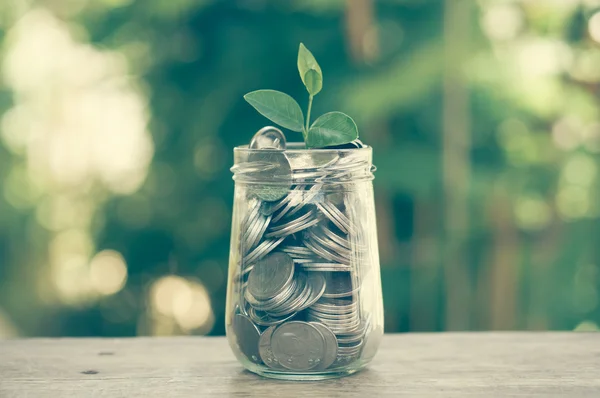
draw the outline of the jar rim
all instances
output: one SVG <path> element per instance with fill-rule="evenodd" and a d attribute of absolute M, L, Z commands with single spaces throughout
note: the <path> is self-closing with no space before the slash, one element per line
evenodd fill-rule
<path fill-rule="evenodd" d="M 304 142 L 288 142 L 285 150 L 280 151 L 290 154 L 300 154 L 313 152 L 314 153 L 324 154 L 353 153 L 363 153 L 372 151 L 372 147 L 367 145 L 361 148 L 332 149 L 314 148 L 310 149 L 305 146 Z M 250 153 L 259 151 L 263 151 L 266 149 L 251 149 L 248 144 L 234 147 L 234 152 Z M 279 151 L 279 150 L 270 148 L 265 150 L 275 151 Z"/>

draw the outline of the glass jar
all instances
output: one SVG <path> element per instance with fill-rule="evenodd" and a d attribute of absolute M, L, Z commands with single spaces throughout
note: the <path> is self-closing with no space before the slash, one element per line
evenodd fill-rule
<path fill-rule="evenodd" d="M 249 370 L 263 376 L 285 379 L 320 379 L 348 375 L 366 366 L 374 356 L 383 334 L 383 308 L 372 181 L 373 177 L 372 149 L 368 147 L 353 149 L 305 149 L 304 144 L 292 143 L 285 150 L 271 149 L 250 149 L 246 146 L 234 148 L 234 172 L 235 185 L 226 311 L 226 332 L 229 343 L 238 360 Z"/>

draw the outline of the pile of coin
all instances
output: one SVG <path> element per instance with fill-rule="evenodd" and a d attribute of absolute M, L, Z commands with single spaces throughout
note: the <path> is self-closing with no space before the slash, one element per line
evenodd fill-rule
<path fill-rule="evenodd" d="M 265 365 L 274 370 L 293 372 L 319 372 L 344 366 L 360 358 L 363 344 L 371 328 L 369 314 L 362 314 L 360 303 L 360 279 L 355 265 L 362 260 L 365 249 L 361 244 L 361 228 L 353 222 L 347 211 L 347 197 L 343 182 L 350 181 L 355 170 L 369 166 L 362 162 L 338 156 L 318 166 L 310 163 L 292 166 L 285 156 L 285 137 L 269 129 L 258 132 L 250 147 L 256 149 L 278 149 L 282 151 L 255 151 L 246 163 L 234 166 L 235 172 L 250 174 L 257 178 L 276 182 L 268 185 L 250 184 L 247 189 L 248 197 L 246 214 L 241 224 L 239 242 L 241 256 L 237 278 L 239 297 L 232 325 L 240 351 L 252 362 Z"/>

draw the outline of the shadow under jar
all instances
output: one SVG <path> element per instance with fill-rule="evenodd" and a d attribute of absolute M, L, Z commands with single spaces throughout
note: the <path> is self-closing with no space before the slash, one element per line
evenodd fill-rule
<path fill-rule="evenodd" d="M 245 368 L 260 375 L 283 379 L 310 380 L 344 376 L 354 373 L 367 365 L 376 353 L 383 333 L 383 308 L 372 181 L 373 177 L 372 149 L 368 147 L 357 149 L 305 149 L 303 144 L 291 143 L 286 150 L 235 148 L 233 168 L 235 186 L 226 310 L 226 333 L 233 352 Z"/>

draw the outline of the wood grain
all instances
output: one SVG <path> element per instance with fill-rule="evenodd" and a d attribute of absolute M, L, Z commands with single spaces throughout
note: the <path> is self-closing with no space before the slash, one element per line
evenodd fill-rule
<path fill-rule="evenodd" d="M 35 398 L 76 397 L 190 397 L 233 396 L 280 397 L 419 396 L 527 396 L 600 397 L 600 334 L 589 333 L 463 333 L 386 335 L 379 352 L 369 369 L 347 378 L 314 382 L 288 382 L 265 379 L 244 371 L 234 358 L 224 337 L 137 338 L 125 339 L 44 339 L 0 341 L 0 398 L 29 397 Z"/>

